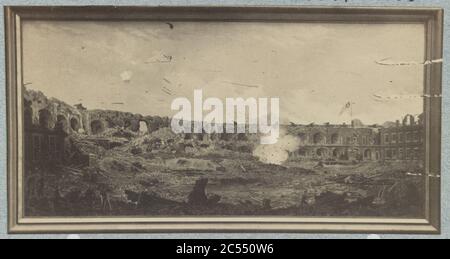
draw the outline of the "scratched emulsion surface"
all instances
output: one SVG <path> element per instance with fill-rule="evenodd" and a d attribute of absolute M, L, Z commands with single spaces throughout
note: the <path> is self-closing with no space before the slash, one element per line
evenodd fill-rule
<path fill-rule="evenodd" d="M 312 238 L 335 237 L 334 235 L 279 235 L 281 234 L 275 235 L 258 235 L 254 234 L 234 235 L 229 234 L 225 235 L 217 234 L 210 235 L 210 237 L 242 237 L 246 238 L 267 237 L 287 237 L 300 238 L 305 237 Z M 135 1 L 136 4 L 163 4 L 167 5 L 171 4 L 176 5 L 184 5 L 188 4 L 199 5 L 211 4 L 211 1 L 171 1 L 167 2 L 159 1 Z M 416 1 L 413 3 L 406 3 L 410 5 L 417 5 L 424 4 L 436 6 L 448 7 L 448 4 L 443 1 Z M 270 1 L 242 1 L 225 1 L 221 4 L 233 5 L 234 4 L 250 4 L 254 5 L 261 4 L 270 4 Z M 26 4 L 47 3 L 44 1 L 3 1 L 2 4 L 16 4 L 21 3 Z M 310 5 L 314 3 L 314 1 L 277 1 L 276 4 L 306 4 Z M 341 5 L 362 4 L 367 5 L 367 1 L 348 1 L 351 3 L 346 3 L 338 1 L 329 1 L 331 3 Z M 94 2 L 84 1 L 77 1 L 76 4 L 87 4 L 91 3 L 100 4 L 115 4 L 115 1 L 98 1 Z M 6 232 L 5 227 L 6 208 L 2 206 L 2 234 Z M 448 124 L 448 115 L 444 114 L 444 139 L 447 140 L 448 135 L 447 135 L 448 130 L 445 130 Z M 140 235 L 139 237 L 151 238 L 166 237 L 176 237 L 169 235 Z M 391 4 L 394 1 L 371 1 L 372 5 Z M 128 80 L 133 76 L 125 71 L 121 76 L 124 81 Z M 186 234 L 185 238 L 194 237 L 206 237 L 206 235 Z M 353 235 L 351 236 L 345 236 L 345 237 L 359 238 L 365 238 L 368 236 L 362 235 Z M 0 99 L 3 111 L 1 115 L 3 118 L 4 114 L 4 98 Z M 5 204 L 6 194 L 1 196 L 1 204 Z M 4 136 L 2 136 L 1 142 L 3 151 L 5 149 Z M 4 178 L 2 178 L 2 189 L 4 192 L 6 186 Z M 445 150 L 443 156 L 447 155 L 448 143 L 445 143 Z M 447 224 L 444 224 L 443 232 L 446 233 L 448 232 Z M 449 199 L 444 199 L 444 211 L 448 210 L 445 202 Z M 448 169 L 448 165 L 444 165 L 444 174 Z M 103 237 L 114 237 L 114 235 L 99 235 Z M 443 214 L 443 221 L 447 220 L 445 212 Z M 123 235 L 122 238 L 130 237 L 134 235 Z M 320 1 L 320 4 L 326 4 L 328 1 Z M 4 159 L 2 156 L 2 165 L 5 166 Z M 379 60 L 379 62 L 390 62 L 385 60 Z M 58 2 L 52 1 L 51 4 L 58 4 Z M 64 4 L 69 4 L 71 1 L 65 1 Z M 445 184 L 446 179 L 444 176 L 444 186 L 449 186 Z M 4 129 L 4 120 L 2 120 L 2 125 Z M 448 103 L 448 97 L 444 97 L 447 102 Z M 91 237 L 88 235 L 83 235 L 83 237 Z M 448 70 L 447 64 L 445 68 L 447 72 Z M 449 74 L 444 71 L 444 75 Z M 448 191 L 444 189 L 444 194 Z M 444 197 L 449 197 L 446 193 Z M 4 77 L 3 72 L 0 76 Z M 218 4 L 216 0 L 214 4 Z M 409 43 L 405 42 L 405 46 Z M 58 236 L 63 238 L 66 236 Z M 5 130 L 1 132 L 4 134 Z M 337 237 L 343 237 L 343 235 Z"/>

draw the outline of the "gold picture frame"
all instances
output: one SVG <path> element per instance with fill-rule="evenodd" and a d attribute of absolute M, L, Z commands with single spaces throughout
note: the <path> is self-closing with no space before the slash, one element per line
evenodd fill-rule
<path fill-rule="evenodd" d="M 440 177 L 441 167 L 441 124 L 442 62 L 433 62 L 425 68 L 425 78 L 424 103 L 426 134 L 426 156 L 425 160 L 426 176 L 426 217 L 422 219 L 338 218 L 246 217 L 196 217 L 186 218 L 180 217 L 164 218 L 114 217 L 76 218 L 26 218 L 23 212 L 23 141 L 22 60 L 22 29 L 21 25 L 24 20 L 78 21 L 194 21 L 198 22 L 211 21 L 251 21 L 333 23 L 422 23 L 426 28 L 426 60 L 431 61 L 441 60 L 443 55 L 443 10 L 436 8 L 364 8 L 270 7 L 114 7 L 110 6 L 84 7 L 55 7 L 9 6 L 5 8 L 7 116 L 8 134 L 8 225 L 9 233 L 17 234 L 28 233 L 164 233 L 187 232 L 258 232 L 327 233 L 393 233 L 436 234 L 440 233 L 441 183 Z"/>

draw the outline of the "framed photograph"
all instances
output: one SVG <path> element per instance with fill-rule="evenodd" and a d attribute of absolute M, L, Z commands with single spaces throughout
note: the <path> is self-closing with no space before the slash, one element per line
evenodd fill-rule
<path fill-rule="evenodd" d="M 6 7 L 8 152 L 9 233 L 201 232 L 388 233 L 435 234 L 440 232 L 441 127 L 443 10 L 438 9 L 264 7 Z"/>

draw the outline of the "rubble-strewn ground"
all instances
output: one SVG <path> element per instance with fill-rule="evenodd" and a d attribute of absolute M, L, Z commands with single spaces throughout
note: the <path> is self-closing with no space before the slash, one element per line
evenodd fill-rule
<path fill-rule="evenodd" d="M 91 154 L 90 166 L 69 165 L 53 169 L 33 169 L 33 173 L 27 171 L 27 183 L 30 191 L 26 195 L 26 213 L 30 216 L 62 215 L 79 216 L 108 215 L 224 215 L 347 216 L 422 217 L 425 191 L 421 177 L 409 175 L 422 173 L 419 162 L 362 163 L 332 163 L 313 161 L 289 160 L 281 166 L 262 163 L 251 154 L 252 144 L 248 141 L 237 141 L 233 142 L 185 140 L 171 133 L 169 129 L 162 129 L 149 135 L 141 136 L 120 130 L 109 131 L 100 136 L 75 135 L 71 137 L 74 161 L 79 154 Z M 41 177 L 40 171 L 54 170 Z"/>

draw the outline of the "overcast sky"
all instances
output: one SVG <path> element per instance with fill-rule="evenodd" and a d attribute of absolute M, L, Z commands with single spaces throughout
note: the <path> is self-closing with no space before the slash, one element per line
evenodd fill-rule
<path fill-rule="evenodd" d="M 338 24 L 226 23 L 176 23 L 170 24 L 155 22 L 25 22 L 23 27 L 24 49 L 24 80 L 30 88 L 44 92 L 48 96 L 58 98 L 70 104 L 82 103 L 89 109 L 110 109 L 150 115 L 172 116 L 176 113 L 170 110 L 172 100 L 177 97 L 192 98 L 194 89 L 203 89 L 206 97 L 279 97 L 281 122 L 310 123 L 335 123 L 350 122 L 349 114 L 338 115 L 348 101 L 353 102 L 353 116 L 368 124 L 397 120 L 405 114 L 420 114 L 423 108 L 422 98 L 424 66 L 417 64 L 406 66 L 385 66 L 375 63 L 424 62 L 424 25 L 364 24 Z M 390 100 L 383 97 L 397 97 Z"/>

